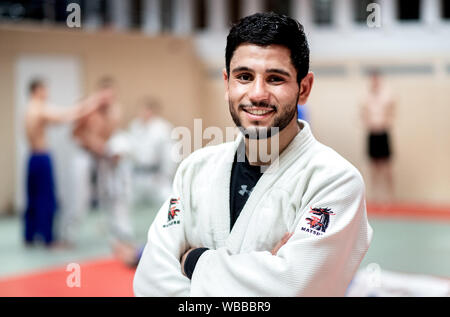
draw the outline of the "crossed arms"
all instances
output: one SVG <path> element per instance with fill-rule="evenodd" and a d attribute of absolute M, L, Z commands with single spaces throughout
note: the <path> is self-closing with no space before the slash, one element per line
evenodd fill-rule
<path fill-rule="evenodd" d="M 299 224 L 292 233 L 286 234 L 272 250 L 241 253 L 234 254 L 225 247 L 208 250 L 201 255 L 195 267 L 191 280 L 185 276 L 184 262 L 193 248 L 187 240 L 184 223 L 189 210 L 182 204 L 182 197 L 180 172 L 176 174 L 174 185 L 175 194 L 181 198 L 180 211 L 178 215 L 180 223 L 168 226 L 167 217 L 169 200 L 163 205 L 149 231 L 148 241 L 137 269 L 134 281 L 134 288 L 136 296 L 343 296 L 347 287 L 367 250 L 371 236 L 365 216 L 364 187 L 360 178 L 346 175 L 316 193 L 310 203 L 321 203 L 333 192 L 335 197 L 334 208 L 345 211 L 340 217 L 336 216 L 334 225 L 323 236 L 313 236 L 301 230 Z M 299 223 L 303 220 L 306 210 L 298 211 Z"/>

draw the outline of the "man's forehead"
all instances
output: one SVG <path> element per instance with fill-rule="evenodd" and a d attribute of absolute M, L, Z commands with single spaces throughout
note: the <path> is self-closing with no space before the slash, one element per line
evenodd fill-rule
<path fill-rule="evenodd" d="M 231 68 L 238 67 L 247 66 L 245 65 L 240 65 L 243 63 L 252 63 L 259 64 L 257 63 L 275 64 L 286 68 L 295 69 L 292 63 L 290 50 L 285 46 L 273 44 L 265 46 L 255 44 L 247 43 L 243 43 L 237 47 L 230 62 Z"/>

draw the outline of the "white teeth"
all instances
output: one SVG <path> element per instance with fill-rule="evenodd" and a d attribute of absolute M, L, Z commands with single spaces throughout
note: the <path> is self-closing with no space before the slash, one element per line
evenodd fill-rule
<path fill-rule="evenodd" d="M 256 115 L 264 115 L 272 111 L 273 110 L 255 110 L 247 109 L 245 110 L 251 114 Z"/>

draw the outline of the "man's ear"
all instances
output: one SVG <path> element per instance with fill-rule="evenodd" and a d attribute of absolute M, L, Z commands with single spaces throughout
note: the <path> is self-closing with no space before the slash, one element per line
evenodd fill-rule
<path fill-rule="evenodd" d="M 224 79 L 225 96 L 225 101 L 229 102 L 228 101 L 229 99 L 228 88 L 228 83 L 229 85 L 228 78 L 229 80 L 228 75 L 225 67 L 222 71 L 223 81 Z"/>
<path fill-rule="evenodd" d="M 300 86 L 299 99 L 298 104 L 302 105 L 306 104 L 309 96 L 311 92 L 314 81 L 314 74 L 310 71 L 302 80 L 300 84 Z"/>

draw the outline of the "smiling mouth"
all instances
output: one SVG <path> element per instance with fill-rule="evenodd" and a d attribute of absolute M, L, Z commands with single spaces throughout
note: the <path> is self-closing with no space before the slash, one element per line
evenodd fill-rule
<path fill-rule="evenodd" d="M 249 107 L 244 106 L 243 108 L 242 106 L 242 110 L 252 115 L 259 116 L 263 116 L 273 112 L 275 112 L 275 107 L 263 107 L 265 108 L 260 107 L 248 106 Z"/>

